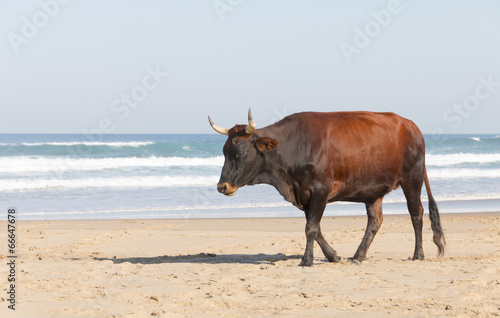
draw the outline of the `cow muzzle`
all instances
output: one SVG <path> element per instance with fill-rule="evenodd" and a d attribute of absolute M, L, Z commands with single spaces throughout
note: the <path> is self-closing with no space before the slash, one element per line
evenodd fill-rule
<path fill-rule="evenodd" d="M 233 196 L 239 187 L 232 186 L 232 185 L 226 182 L 222 183 L 219 183 L 217 186 L 217 191 L 227 196 Z"/>

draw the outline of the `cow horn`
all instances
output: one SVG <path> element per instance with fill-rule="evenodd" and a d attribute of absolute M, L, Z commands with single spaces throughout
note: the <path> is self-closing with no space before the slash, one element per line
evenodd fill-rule
<path fill-rule="evenodd" d="M 253 120 L 251 112 L 251 108 L 249 108 L 248 116 L 248 120 L 249 124 L 245 130 L 246 134 L 252 134 L 257 128 L 255 122 Z"/>
<path fill-rule="evenodd" d="M 223 128 L 214 124 L 210 117 L 211 116 L 208 116 L 209 122 L 212 128 L 217 132 L 224 135 L 228 135 L 229 131 L 229 129 L 225 128 Z"/>

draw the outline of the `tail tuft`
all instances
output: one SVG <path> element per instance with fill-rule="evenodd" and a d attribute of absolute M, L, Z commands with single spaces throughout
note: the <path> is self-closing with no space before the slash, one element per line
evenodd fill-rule
<path fill-rule="evenodd" d="M 439 211 L 436 203 L 432 195 L 428 179 L 426 169 L 425 171 L 425 184 L 428 196 L 429 202 L 429 211 L 431 224 L 431 228 L 433 232 L 433 242 L 437 245 L 438 249 L 438 256 L 443 256 L 445 251 L 446 243 L 445 237 L 441 225 Z"/>
<path fill-rule="evenodd" d="M 436 202 L 432 196 L 429 196 L 429 204 L 430 216 L 431 226 L 433 233 L 433 242 L 437 245 L 438 249 L 438 256 L 443 256 L 445 251 L 446 243 L 444 234 L 441 226 L 440 217 Z"/>

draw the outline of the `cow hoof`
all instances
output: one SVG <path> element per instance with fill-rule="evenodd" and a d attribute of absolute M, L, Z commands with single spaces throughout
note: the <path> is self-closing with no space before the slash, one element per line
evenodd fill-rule
<path fill-rule="evenodd" d="M 352 263 L 354 265 L 361 265 L 361 261 L 357 260 L 359 259 L 352 258 L 348 258 L 348 262 Z"/>
<path fill-rule="evenodd" d="M 312 262 L 313 261 L 308 262 L 304 260 L 303 259 L 299 265 L 300 266 L 307 267 L 311 267 L 313 265 Z"/>
<path fill-rule="evenodd" d="M 337 256 L 332 257 L 334 258 L 328 258 L 328 261 L 334 263 L 338 263 L 342 261 L 341 257 Z"/>

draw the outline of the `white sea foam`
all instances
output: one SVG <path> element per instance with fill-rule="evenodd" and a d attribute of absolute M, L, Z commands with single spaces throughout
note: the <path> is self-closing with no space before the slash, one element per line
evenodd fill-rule
<path fill-rule="evenodd" d="M 195 210 L 214 210 L 237 209 L 264 208 L 291 207 L 290 203 L 283 201 L 284 202 L 267 203 L 259 204 L 251 203 L 220 205 L 206 205 L 184 206 L 159 207 L 127 208 L 120 208 L 113 210 L 106 209 L 90 211 L 92 213 L 102 214 L 115 213 L 150 212 L 184 211 Z M 67 211 L 63 212 L 37 212 L 25 213 L 22 215 L 40 215 L 81 214 L 88 214 L 89 211 Z"/>
<path fill-rule="evenodd" d="M 500 169 L 484 169 L 462 168 L 458 169 L 428 169 L 428 177 L 431 179 L 456 179 L 479 178 L 500 178 Z"/>
<path fill-rule="evenodd" d="M 437 202 L 450 201 L 476 201 L 485 200 L 500 199 L 500 193 L 492 192 L 487 193 L 468 194 L 452 195 L 438 195 L 433 197 Z M 390 195 L 386 196 L 383 201 L 385 203 L 402 203 L 406 202 L 405 196 L 401 193 L 398 195 L 392 196 Z M 426 188 L 422 188 L 422 192 L 421 199 L 423 202 L 427 202 L 428 198 L 425 189 Z"/>
<path fill-rule="evenodd" d="M 178 166 L 179 167 L 214 166 L 222 167 L 224 157 L 222 156 L 207 158 L 162 157 L 154 157 L 140 158 L 136 157 L 124 158 L 104 158 L 100 159 L 94 158 L 75 158 L 59 157 L 55 158 L 47 157 L 0 157 L 0 173 L 43 173 L 54 172 L 77 171 L 98 171 L 114 169 L 147 168 L 165 168 Z"/>
<path fill-rule="evenodd" d="M 37 173 L 41 174 L 67 172 L 90 171 L 120 170 L 139 169 L 145 170 L 155 168 L 186 167 L 222 167 L 224 160 L 223 156 L 204 158 L 168 157 L 156 157 L 140 158 L 136 157 L 126 158 L 107 158 L 99 159 L 95 158 L 35 157 L 23 157 L 0 157 L 0 174 L 14 174 Z M 428 162 L 427 161 L 429 178 L 453 179 L 466 178 L 500 178 L 500 169 L 456 168 L 446 168 L 446 166 L 452 167 L 459 164 L 470 163 L 491 163 L 500 162 L 500 154 L 482 155 L 467 154 L 463 156 L 459 155 L 430 155 Z"/>
<path fill-rule="evenodd" d="M 77 146 L 81 145 L 88 146 L 97 146 L 120 147 L 133 147 L 135 148 L 155 144 L 155 142 L 146 141 L 148 142 L 54 142 L 32 143 L 26 142 L 21 144 L 24 146 Z"/>
<path fill-rule="evenodd" d="M 4 179 L 0 184 L 0 191 L 18 191 L 56 189 L 101 188 L 133 188 L 140 189 L 170 187 L 201 187 L 214 186 L 219 179 L 219 175 L 185 175 L 181 176 L 138 176 L 124 177 L 120 176 L 108 177 L 58 178 L 36 177 L 38 178 L 18 178 Z M 442 169 L 427 171 L 431 180 L 443 179 L 454 180 L 472 178 L 500 178 L 500 169 L 492 170 L 466 169 Z"/>
<path fill-rule="evenodd" d="M 18 157 L 0 157 L 0 173 L 41 173 L 75 171 L 98 171 L 114 169 L 149 168 L 188 167 L 204 167 L 209 166 L 222 167 L 225 158 L 221 156 L 207 158 L 167 157 L 150 157 L 142 158 L 138 157 L 120 158 L 82 158 L 60 157 L 36 157 L 20 156 Z M 461 153 L 459 154 L 438 155 L 432 154 L 428 154 L 426 158 L 426 162 L 429 171 L 441 171 L 431 167 L 450 167 L 462 164 L 483 164 L 500 163 L 500 153 L 496 154 L 483 154 Z M 449 170 L 438 173 L 436 173 L 438 178 L 448 174 L 450 178 L 468 176 L 486 177 L 497 176 L 497 170 L 465 169 L 457 170 Z M 450 174 L 458 172 L 458 175 L 454 176 Z"/>
<path fill-rule="evenodd" d="M 441 155 L 433 154 L 426 154 L 426 166 L 450 166 L 468 163 L 479 164 L 496 163 L 500 163 L 500 153 L 486 154 L 460 153 L 456 154 L 445 154 Z"/>
<path fill-rule="evenodd" d="M 147 168 L 190 167 L 204 167 L 209 166 L 222 167 L 225 158 L 221 156 L 207 158 L 165 157 L 154 157 L 141 158 L 137 157 L 123 158 L 81 158 L 59 157 L 33 157 L 21 156 L 19 157 L 0 157 L 0 173 L 42 173 L 72 171 L 98 171 L 114 169 Z M 434 167 L 450 167 L 462 164 L 479 164 L 500 163 L 500 154 L 480 154 L 462 153 L 458 154 L 440 155 L 428 154 L 426 158 L 426 163 L 429 171 L 442 171 L 431 168 Z M 488 177 L 497 176 L 497 170 L 465 169 L 460 169 L 456 170 L 449 170 L 435 173 L 435 176 L 440 177 L 447 175 L 451 178 L 462 177 Z"/>
<path fill-rule="evenodd" d="M 220 176 L 152 176 L 142 177 L 137 176 L 133 177 L 125 177 L 101 178 L 103 177 L 89 178 L 61 179 L 55 178 L 33 178 L 9 179 L 8 182 L 0 182 L 0 191 L 17 191 L 63 189 L 94 188 L 140 188 L 145 189 L 150 188 L 173 187 L 186 187 L 209 186 L 214 186 L 217 182 Z"/>

